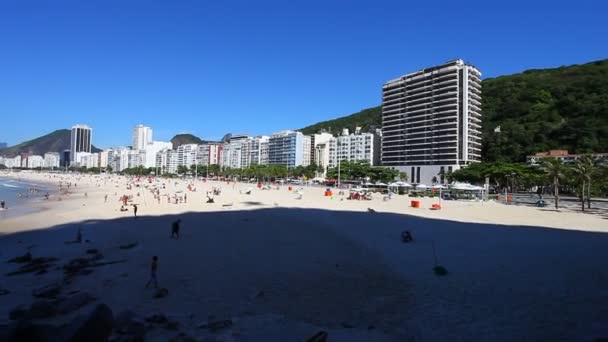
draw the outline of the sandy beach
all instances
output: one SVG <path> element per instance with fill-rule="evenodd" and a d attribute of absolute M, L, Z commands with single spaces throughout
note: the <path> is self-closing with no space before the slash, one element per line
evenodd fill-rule
<path fill-rule="evenodd" d="M 10 325 L 9 313 L 18 305 L 29 305 L 38 299 L 31 292 L 45 285 L 61 283 L 61 290 L 54 298 L 66 298 L 77 291 L 89 293 L 95 300 L 70 312 L 38 320 L 55 325 L 67 324 L 80 315 L 86 315 L 96 303 L 106 303 L 116 315 L 126 310 L 133 311 L 136 321 L 144 323 L 146 341 L 167 341 L 180 335 L 203 341 L 302 341 L 319 331 L 327 331 L 329 341 L 435 341 L 592 340 L 608 336 L 608 233 L 607 215 L 475 201 L 442 201 L 442 210 L 428 210 L 438 199 L 422 198 L 422 209 L 411 208 L 408 196 L 396 196 L 385 202 L 379 193 L 370 201 L 350 201 L 341 196 L 325 197 L 321 187 L 303 187 L 300 196 L 286 186 L 263 191 L 252 184 L 167 179 L 139 180 L 113 175 L 55 175 L 21 172 L 19 178 L 57 185 L 49 200 L 36 203 L 42 211 L 23 216 L 0 218 L 0 289 L 9 292 L 0 296 L 0 324 Z M 44 272 L 7 275 L 21 265 L 5 261 L 29 252 L 34 257 L 57 257 Z M 95 263 L 110 263 L 89 268 L 92 272 L 67 276 L 63 266 L 88 254 L 97 255 Z M 155 298 L 156 288 L 145 288 L 153 255 L 158 256 L 158 286 L 168 290 L 167 297 Z M 177 328 L 145 321 L 153 314 L 161 314 L 177 324 Z M 170 239 L 172 222 L 181 218 L 180 239 Z M 399 239 L 403 230 L 411 230 L 415 242 L 404 244 Z M 206 203 L 208 190 L 221 187 L 221 194 L 213 196 L 215 203 Z M 131 196 L 128 211 L 120 212 L 122 195 Z M 436 262 L 448 270 L 447 276 L 437 276 L 433 271 Z M 59 192 L 59 182 L 72 184 L 67 195 Z M 210 322 L 231 322 L 220 329 L 209 329 Z M 65 243 L 74 240 L 80 227 L 83 243 Z M 134 219 L 132 203 L 138 206 L 138 219 Z M 160 200 L 153 194 L 152 187 L 160 193 Z"/>

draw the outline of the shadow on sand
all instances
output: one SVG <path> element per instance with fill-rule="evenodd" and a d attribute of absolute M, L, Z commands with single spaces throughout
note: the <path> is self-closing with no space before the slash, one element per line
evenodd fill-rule
<path fill-rule="evenodd" d="M 127 259 L 125 263 L 106 266 L 74 281 L 69 287 L 88 290 L 115 311 L 133 308 L 142 316 L 156 311 L 171 313 L 180 320 L 182 329 L 199 337 L 207 336 L 196 327 L 210 317 L 231 318 L 236 322 L 233 327 L 245 341 L 302 340 L 320 330 L 329 330 L 331 341 L 365 341 L 444 340 L 448 339 L 509 341 L 514 340 L 592 339 L 608 335 L 608 314 L 605 304 L 608 297 L 608 234 L 545 228 L 462 223 L 378 212 L 331 211 L 314 209 L 267 208 L 252 210 L 227 210 L 215 212 L 84 221 L 35 231 L 3 235 L 0 239 L 1 258 L 7 260 L 28 250 L 34 255 L 58 257 L 64 264 L 91 248 L 99 249 L 107 259 Z M 11 291 L 12 302 L 28 304 L 32 301 L 30 289 L 62 276 L 60 270 L 41 275 L 4 276 L 1 285 Z M 159 257 L 159 284 L 169 289 L 169 297 L 155 301 L 143 286 L 147 280 L 150 258 L 155 255 Z M 89 243 L 68 246 L 63 242 L 73 239 L 79 226 Z M 448 277 L 434 276 L 434 243 L 438 262 L 449 270 Z M 181 218 L 180 239 L 171 239 L 171 222 Z M 406 245 L 399 240 L 403 230 L 412 231 L 414 242 Z M 13 265 L 2 263 L 0 269 L 4 275 L 13 269 Z M 0 315 L 6 318 L 11 305 L 2 305 Z M 135 248 L 122 249 L 118 246 L 133 243 Z"/>

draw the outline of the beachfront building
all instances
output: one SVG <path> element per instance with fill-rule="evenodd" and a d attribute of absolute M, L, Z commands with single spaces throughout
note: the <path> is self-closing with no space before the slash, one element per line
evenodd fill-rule
<path fill-rule="evenodd" d="M 250 165 L 266 165 L 268 162 L 268 146 L 269 136 L 258 136 L 251 139 L 250 144 Z"/>
<path fill-rule="evenodd" d="M 407 173 L 411 182 L 430 184 L 435 178 L 443 183 L 445 179 L 444 174 L 481 160 L 481 72 L 476 68 L 459 59 L 444 64 L 420 70 L 389 81 L 383 87 L 382 121 L 383 119 L 381 161 L 383 166 L 388 166 Z"/>
<path fill-rule="evenodd" d="M 123 148 L 109 149 L 107 150 L 108 154 L 108 166 L 110 166 L 114 172 L 121 172 L 129 167 L 129 155 L 130 149 L 125 147 L 121 147 Z"/>
<path fill-rule="evenodd" d="M 22 157 L 19 155 L 11 158 L 7 157 L 0 157 L 0 165 L 3 165 L 9 168 L 21 167 L 21 161 Z"/>
<path fill-rule="evenodd" d="M 541 163 L 543 159 L 558 159 L 564 163 L 574 163 L 586 154 L 572 154 L 567 151 L 569 150 L 551 150 L 546 152 L 539 152 L 532 155 L 527 155 L 527 163 L 533 165 L 537 165 Z M 588 155 L 594 160 L 598 162 L 603 162 L 608 161 L 608 153 L 592 153 Z"/>
<path fill-rule="evenodd" d="M 70 145 L 70 150 L 71 162 L 80 163 L 80 157 L 86 153 L 91 153 L 92 129 L 85 125 L 76 125 L 71 128 Z"/>
<path fill-rule="evenodd" d="M 60 167 L 60 154 L 57 152 L 48 152 L 44 154 L 44 167 L 47 168 L 56 168 Z"/>
<path fill-rule="evenodd" d="M 79 163 L 80 167 L 92 168 L 96 168 L 99 167 L 99 154 L 97 153 L 88 153 L 90 154 L 85 154 L 81 156 L 80 161 Z"/>
<path fill-rule="evenodd" d="M 100 168 L 107 168 L 108 166 L 109 152 L 108 150 L 104 150 L 104 151 L 99 152 L 99 159 L 98 163 Z"/>
<path fill-rule="evenodd" d="M 132 150 L 145 150 L 147 145 L 152 144 L 153 140 L 153 132 L 151 127 L 146 126 L 139 124 L 133 129 L 132 146 Z"/>
<path fill-rule="evenodd" d="M 176 174 L 178 169 L 179 164 L 178 151 L 170 149 L 164 149 L 157 153 L 156 162 L 156 166 L 159 174 Z"/>
<path fill-rule="evenodd" d="M 198 144 L 183 144 L 178 147 L 176 151 L 177 151 L 177 158 L 178 166 L 184 166 L 190 168 L 191 166 L 196 164 L 198 148 Z"/>
<path fill-rule="evenodd" d="M 328 166 L 333 168 L 337 166 L 339 161 L 348 161 L 352 162 L 361 161 L 365 161 L 374 166 L 378 166 L 380 159 L 379 149 L 380 145 L 380 138 L 377 134 L 371 133 L 362 133 L 360 127 L 356 127 L 355 132 L 349 134 L 349 129 L 343 129 L 342 134 L 329 140 L 329 161 Z"/>
<path fill-rule="evenodd" d="M 156 166 L 156 157 L 157 153 L 164 149 L 173 149 L 173 144 L 170 142 L 156 141 L 152 141 L 144 146 L 143 153 L 141 159 L 141 166 L 148 168 L 152 168 Z"/>
<path fill-rule="evenodd" d="M 329 141 L 333 138 L 332 134 L 325 132 L 310 135 L 311 143 L 311 150 L 310 155 L 311 163 L 313 163 L 322 169 L 323 171 L 317 174 L 318 177 L 324 177 L 326 173 L 329 162 Z"/>
<path fill-rule="evenodd" d="M 197 160 L 197 164 L 206 166 L 209 165 L 220 165 L 220 160 L 221 152 L 224 144 L 213 142 L 208 142 L 202 144 L 198 146 Z"/>
<path fill-rule="evenodd" d="M 306 137 L 300 132 L 286 130 L 274 134 L 270 136 L 268 146 L 268 164 L 273 165 L 282 165 L 291 168 L 298 166 L 307 166 L 310 162 L 310 137 Z"/>
<path fill-rule="evenodd" d="M 38 155 L 29 155 L 28 157 L 27 155 L 26 163 L 25 167 L 31 169 L 40 168 L 44 167 L 44 159 L 42 156 Z"/>

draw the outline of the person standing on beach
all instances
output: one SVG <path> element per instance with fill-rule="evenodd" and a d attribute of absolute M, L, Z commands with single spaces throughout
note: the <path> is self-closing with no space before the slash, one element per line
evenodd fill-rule
<path fill-rule="evenodd" d="M 104 197 L 104 203 L 107 203 L 108 196 L 107 193 Z"/>
<path fill-rule="evenodd" d="M 137 216 L 138 206 L 135 204 L 133 204 L 134 217 L 136 220 Z"/>
<path fill-rule="evenodd" d="M 153 256 L 151 265 L 151 269 L 150 278 L 146 285 L 147 289 L 153 281 L 155 286 L 153 287 L 158 288 L 157 276 L 158 262 L 158 258 L 157 256 Z"/>
<path fill-rule="evenodd" d="M 179 235 L 181 219 L 178 219 L 172 223 L 172 227 L 171 238 L 179 239 Z"/>

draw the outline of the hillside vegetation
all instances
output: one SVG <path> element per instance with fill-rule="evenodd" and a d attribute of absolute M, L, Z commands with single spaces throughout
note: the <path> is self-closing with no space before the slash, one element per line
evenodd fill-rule
<path fill-rule="evenodd" d="M 538 70 L 530 70 L 516 74 L 483 80 L 483 159 L 487 161 L 506 161 L 511 162 L 524 161 L 526 155 L 550 149 L 566 149 L 574 153 L 597 152 L 608 152 L 608 59 L 580 65 Z M 373 107 L 354 114 L 305 127 L 301 131 L 308 134 L 324 129 L 336 134 L 343 128 L 352 129 L 356 126 L 361 126 L 365 129 L 371 125 L 381 125 L 381 107 Z M 496 127 L 500 127 L 500 132 L 495 132 Z"/>

